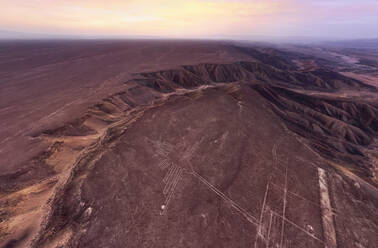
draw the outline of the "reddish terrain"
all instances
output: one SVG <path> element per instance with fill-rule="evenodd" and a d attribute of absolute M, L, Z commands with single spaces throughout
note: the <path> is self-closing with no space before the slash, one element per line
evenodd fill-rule
<path fill-rule="evenodd" d="M 4 247 L 288 247 L 374 247 L 378 242 L 378 185 L 377 176 L 378 92 L 374 83 L 375 65 L 369 56 L 369 65 L 360 65 L 348 55 L 360 61 L 368 52 L 353 53 L 343 50 L 343 57 L 333 48 L 321 48 L 288 46 L 279 48 L 231 42 L 184 41 L 47 41 L 43 42 L 20 42 L 0 44 L 0 210 L 0 245 Z"/>

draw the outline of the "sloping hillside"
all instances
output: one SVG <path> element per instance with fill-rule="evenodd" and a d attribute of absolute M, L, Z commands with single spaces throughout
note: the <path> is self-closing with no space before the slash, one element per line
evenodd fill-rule
<path fill-rule="evenodd" d="M 14 172 L 0 175 L 0 244 L 5 247 L 286 247 L 374 247 L 377 242 L 378 221 L 377 158 L 378 107 L 375 88 L 325 67 L 303 72 L 293 61 L 304 55 L 282 52 L 275 49 L 237 48 L 230 46 L 228 52 L 242 52 L 246 59 L 230 62 L 205 62 L 173 66 L 169 69 L 147 70 L 132 73 L 115 91 L 86 108 L 79 115 L 61 122 L 55 122 L 33 130 L 30 139 L 45 143 L 48 147 Z M 370 98 L 358 97 L 356 93 L 369 94 Z"/>

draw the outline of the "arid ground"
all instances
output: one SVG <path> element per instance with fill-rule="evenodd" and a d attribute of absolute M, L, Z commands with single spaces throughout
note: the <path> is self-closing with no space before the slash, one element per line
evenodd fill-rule
<path fill-rule="evenodd" d="M 264 247 L 285 248 L 304 247 L 375 248 L 378 243 L 378 47 L 360 47 L 356 44 L 280 45 L 218 41 L 154 41 L 140 40 L 96 41 L 0 41 L 0 247 L 11 247 Z"/>

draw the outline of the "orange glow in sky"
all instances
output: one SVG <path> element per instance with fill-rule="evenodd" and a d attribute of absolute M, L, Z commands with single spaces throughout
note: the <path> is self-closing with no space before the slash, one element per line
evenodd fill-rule
<path fill-rule="evenodd" d="M 324 18 L 331 14 L 333 6 L 328 2 L 345 2 L 344 7 L 358 3 L 358 1 L 352 0 L 339 1 L 335 0 L 326 1 L 322 0 L 315 1 L 305 0 L 300 1 L 296 0 L 109 0 L 105 1 L 101 0 L 1 0 L 0 30 L 8 30 L 33 33 L 62 34 L 85 35 L 151 36 L 176 38 L 219 37 L 245 36 L 256 35 L 307 35 L 306 27 L 313 28 L 315 32 L 321 33 L 320 25 L 324 25 Z M 365 0 L 365 6 L 367 11 L 371 10 L 370 2 L 374 10 L 378 10 L 378 4 Z M 336 17 L 331 17 L 337 22 L 340 15 L 336 13 Z M 322 18 L 318 26 L 316 26 L 317 18 Z M 319 9 L 313 8 L 317 1 Z M 324 3 L 323 7 L 318 3 Z"/>

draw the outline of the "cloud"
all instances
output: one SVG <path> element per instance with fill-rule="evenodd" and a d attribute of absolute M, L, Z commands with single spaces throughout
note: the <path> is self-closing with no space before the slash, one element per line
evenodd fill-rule
<path fill-rule="evenodd" d="M 364 35 L 369 29 L 371 34 L 378 35 L 372 22 L 377 21 L 378 2 L 370 0 L 231 0 L 80 0 L 3 0 L 0 18 L 0 28 L 10 30 L 27 30 L 33 32 L 55 32 L 71 34 L 132 35 L 153 35 L 169 37 L 222 37 L 264 35 L 306 35 L 327 36 L 329 32 L 342 34 L 341 30 L 359 28 L 354 35 Z M 364 30 L 360 28 L 364 25 Z"/>

